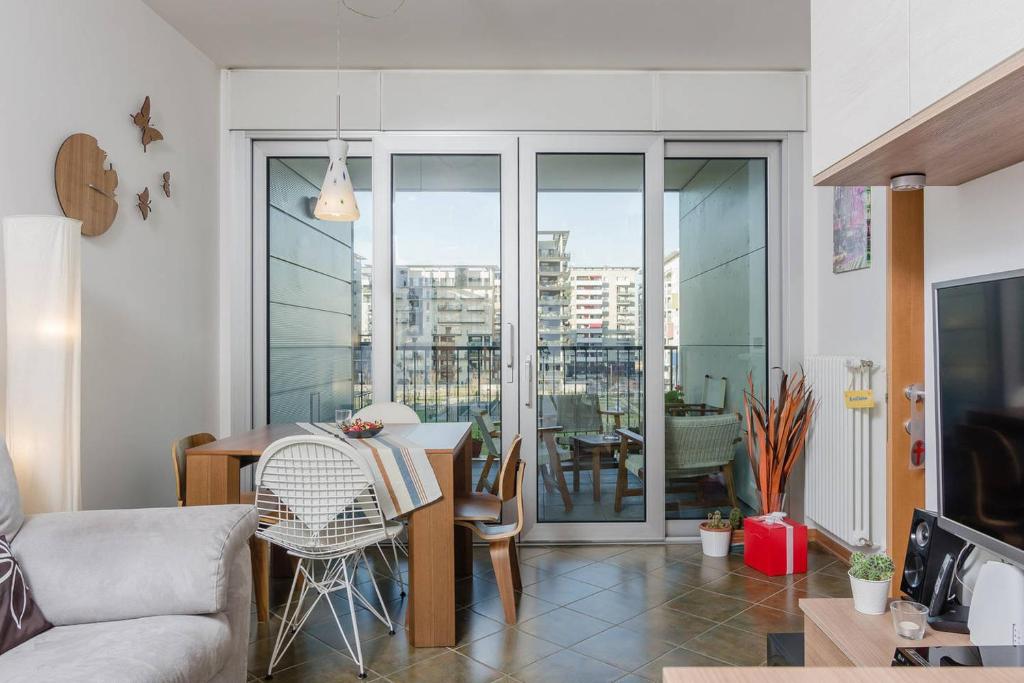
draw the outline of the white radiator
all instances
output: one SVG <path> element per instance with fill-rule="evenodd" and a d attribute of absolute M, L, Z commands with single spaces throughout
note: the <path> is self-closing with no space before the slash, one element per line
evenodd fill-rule
<path fill-rule="evenodd" d="M 851 546 L 870 545 L 870 515 L 871 409 L 850 409 L 845 406 L 844 392 L 849 389 L 871 389 L 872 363 L 858 358 L 835 356 L 812 356 L 805 359 L 804 369 L 819 404 L 809 438 L 806 456 L 805 514 L 819 526 Z"/>

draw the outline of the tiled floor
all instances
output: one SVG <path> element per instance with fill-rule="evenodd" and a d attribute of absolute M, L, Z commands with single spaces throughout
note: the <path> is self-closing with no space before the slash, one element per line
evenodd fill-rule
<path fill-rule="evenodd" d="M 662 666 L 761 665 L 766 658 L 766 633 L 801 631 L 802 621 L 796 601 L 806 596 L 843 597 L 850 595 L 844 565 L 814 546 L 809 551 L 809 574 L 767 578 L 744 566 L 740 557 L 706 558 L 698 545 L 520 547 L 524 591 L 518 596 L 519 623 L 506 627 L 486 550 L 478 547 L 474 559 L 475 576 L 457 582 L 457 645 L 453 648 L 416 649 L 409 646 L 402 629 L 405 602 L 396 583 L 387 578 L 379 582 L 398 632 L 393 636 L 364 610 L 356 608 L 370 680 L 405 682 L 576 681 L 583 683 L 660 681 Z M 357 667 L 347 655 L 328 608 L 313 615 L 274 674 L 274 683 L 331 683 L 357 680 Z M 248 665 L 254 681 L 264 674 L 279 618 L 257 628 L 254 615 Z M 272 602 L 278 613 L 287 596 L 288 581 L 274 581 Z M 341 593 L 334 601 L 347 628 L 349 610 Z M 384 573 L 381 562 L 370 562 Z"/>

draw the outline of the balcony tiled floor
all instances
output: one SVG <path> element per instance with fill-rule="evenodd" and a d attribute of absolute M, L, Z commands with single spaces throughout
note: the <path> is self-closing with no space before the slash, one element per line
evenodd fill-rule
<path fill-rule="evenodd" d="M 761 665 L 766 659 L 766 633 L 802 631 L 803 621 L 796 602 L 802 597 L 849 597 L 844 565 L 813 545 L 809 551 L 809 574 L 786 577 L 765 577 L 745 567 L 737 554 L 721 559 L 703 557 L 698 545 L 520 547 L 524 591 L 518 595 L 519 624 L 505 626 L 487 551 L 479 546 L 474 553 L 474 577 L 457 581 L 457 643 L 455 648 L 416 649 L 408 644 L 403 631 L 405 601 L 399 598 L 397 586 L 385 579 L 381 585 L 398 632 L 393 638 L 362 609 L 358 611 L 370 681 L 416 682 L 565 681 L 660 681 L 662 666 L 700 666 Z M 273 677 L 276 683 L 331 683 L 357 681 L 357 667 L 347 655 L 328 609 L 313 614 Z M 264 674 L 279 619 L 257 628 L 254 616 L 248 664 L 253 682 Z M 274 612 L 280 613 L 290 581 L 276 580 L 272 583 Z M 338 595 L 339 616 L 348 615 L 347 603 Z"/>

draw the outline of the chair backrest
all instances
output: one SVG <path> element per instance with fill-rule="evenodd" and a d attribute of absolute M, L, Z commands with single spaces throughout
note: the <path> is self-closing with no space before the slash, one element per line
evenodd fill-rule
<path fill-rule="evenodd" d="M 568 433 L 601 432 L 604 428 L 597 397 L 589 394 L 555 394 L 557 395 L 543 397 L 543 401 L 554 405 L 557 422 Z"/>
<path fill-rule="evenodd" d="M 715 408 L 724 408 L 726 399 L 727 377 L 715 378 L 705 374 L 702 401 L 704 406 Z"/>
<path fill-rule="evenodd" d="M 177 501 L 179 506 L 184 506 L 186 498 L 186 483 L 187 479 L 186 472 L 187 463 L 186 450 L 215 441 L 216 437 L 208 433 L 195 433 L 172 442 L 171 452 L 175 476 Z"/>
<path fill-rule="evenodd" d="M 489 412 L 487 409 L 474 409 L 470 411 L 473 416 L 473 420 L 480 434 L 483 445 L 488 455 L 498 455 L 500 451 L 494 441 L 494 435 L 497 431 Z"/>
<path fill-rule="evenodd" d="M 497 495 L 503 503 L 513 498 L 519 494 L 518 488 L 516 484 L 516 473 L 520 463 L 521 435 L 516 433 L 505 455 L 498 478 Z"/>
<path fill-rule="evenodd" d="M 336 438 L 301 435 L 278 440 L 266 448 L 257 465 L 256 478 L 257 492 L 256 505 L 260 515 L 259 536 L 274 544 L 314 556 L 326 555 L 361 546 L 379 539 L 386 523 L 375 494 L 372 474 L 364 457 L 352 446 Z"/>
<path fill-rule="evenodd" d="M 721 415 L 682 417 L 666 416 L 665 446 L 666 470 L 696 469 L 723 465 L 733 461 L 735 454 L 735 445 L 739 439 L 740 429 L 740 415 L 733 413 Z"/>
<path fill-rule="evenodd" d="M 381 420 L 386 424 L 413 424 L 422 422 L 419 415 L 411 408 L 403 404 L 395 402 L 378 402 L 365 407 L 355 413 L 354 417 L 366 421 Z"/>

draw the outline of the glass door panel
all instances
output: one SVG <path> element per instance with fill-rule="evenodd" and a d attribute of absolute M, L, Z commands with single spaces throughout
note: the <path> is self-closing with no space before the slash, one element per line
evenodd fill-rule
<path fill-rule="evenodd" d="M 330 421 L 338 408 L 358 409 L 372 400 L 369 347 L 372 330 L 372 312 L 366 288 L 372 267 L 371 240 L 373 216 L 371 185 L 371 163 L 365 143 L 354 143 L 349 165 L 361 214 L 356 222 L 333 222 L 317 220 L 311 212 L 327 167 L 326 146 L 322 143 L 296 142 L 260 142 L 254 146 L 254 193 L 262 200 L 254 217 L 253 249 L 254 305 L 254 420 L 256 424 L 304 421 Z"/>
<path fill-rule="evenodd" d="M 697 523 L 718 509 L 726 517 L 732 507 L 739 507 L 745 516 L 757 512 L 756 487 L 742 436 L 743 395 L 750 379 L 759 395 L 765 389 L 769 364 L 768 291 L 769 165 L 774 156 L 730 156 L 729 143 L 719 143 L 722 156 L 677 156 L 669 144 L 670 158 L 665 158 L 664 260 L 664 302 L 665 510 L 669 536 L 695 536 Z"/>
<path fill-rule="evenodd" d="M 596 136 L 561 140 L 536 140 L 520 167 L 532 171 L 521 185 L 522 201 L 529 205 L 521 234 L 521 310 L 524 317 L 525 389 L 524 450 L 534 455 L 527 481 L 529 519 L 528 540 L 605 540 L 635 538 L 660 532 L 648 526 L 646 419 L 647 399 L 645 307 L 645 223 L 649 215 L 649 138 L 606 138 Z"/>

